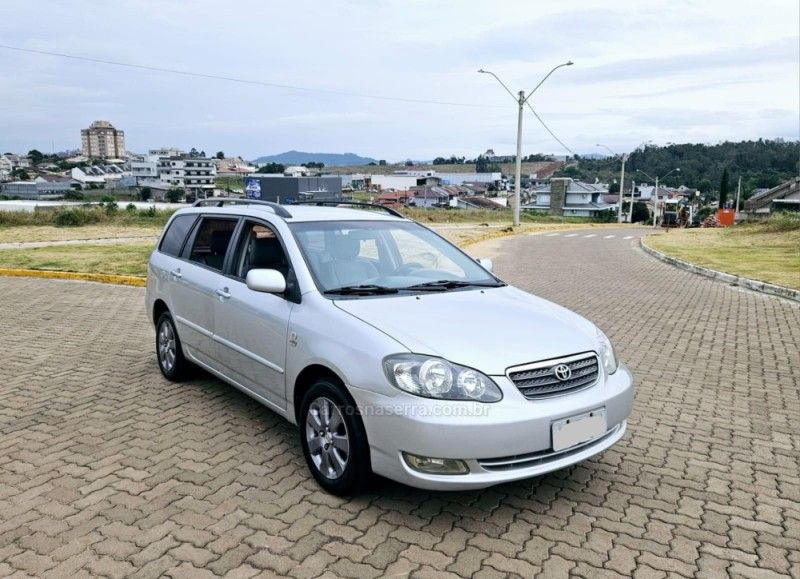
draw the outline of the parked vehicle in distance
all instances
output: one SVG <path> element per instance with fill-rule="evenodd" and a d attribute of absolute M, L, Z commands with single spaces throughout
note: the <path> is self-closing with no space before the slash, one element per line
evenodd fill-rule
<path fill-rule="evenodd" d="M 363 488 L 372 472 L 415 487 L 444 490 L 476 488 L 536 476 L 580 462 L 610 447 L 623 436 L 633 400 L 633 377 L 618 360 L 609 339 L 592 323 L 569 310 L 515 288 L 493 276 L 489 260 L 476 261 L 436 233 L 386 208 L 294 205 L 282 206 L 265 202 L 234 204 L 208 200 L 174 213 L 150 259 L 146 301 L 147 312 L 156 327 L 157 360 L 163 375 L 171 380 L 182 380 L 193 363 L 246 393 L 298 426 L 302 450 L 312 475 L 324 489 L 337 494 L 351 494 Z"/>

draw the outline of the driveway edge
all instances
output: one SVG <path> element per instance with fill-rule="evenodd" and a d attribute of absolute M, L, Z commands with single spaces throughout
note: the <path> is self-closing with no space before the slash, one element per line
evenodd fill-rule
<path fill-rule="evenodd" d="M 659 260 L 684 270 L 720 281 L 731 285 L 744 287 L 750 290 L 800 302 L 800 291 L 786 287 L 718 271 L 700 266 L 665 254 L 647 245 L 645 241 L 647 236 L 642 236 L 640 240 L 640 246 L 648 254 Z"/>
<path fill-rule="evenodd" d="M 45 278 L 48 279 L 57 279 L 98 282 L 119 285 L 142 287 L 146 285 L 146 277 L 91 273 L 25 269 L 5 268 L 0 268 L 0 276 Z"/>

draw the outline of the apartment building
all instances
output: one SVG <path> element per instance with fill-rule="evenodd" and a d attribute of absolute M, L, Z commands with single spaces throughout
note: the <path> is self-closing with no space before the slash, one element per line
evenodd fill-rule
<path fill-rule="evenodd" d="M 204 198 L 208 196 L 212 196 L 215 188 L 216 166 L 213 159 L 201 157 L 182 156 L 160 157 L 157 162 L 158 179 L 169 187 L 183 188 L 187 196 L 193 196 L 197 198 Z"/>
<path fill-rule="evenodd" d="M 99 120 L 92 123 L 89 128 L 81 130 L 81 151 L 84 156 L 88 158 L 113 159 L 124 159 L 126 154 L 124 136 L 124 131 L 116 129 L 109 121 Z"/>

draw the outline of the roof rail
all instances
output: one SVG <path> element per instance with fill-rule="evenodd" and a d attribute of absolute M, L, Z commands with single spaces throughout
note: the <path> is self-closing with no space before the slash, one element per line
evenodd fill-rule
<path fill-rule="evenodd" d="M 273 202 L 241 198 L 211 198 L 209 199 L 199 199 L 194 202 L 192 206 L 194 207 L 207 205 L 212 206 L 222 207 L 227 204 L 260 205 L 269 207 L 273 210 L 275 214 L 283 218 L 291 218 L 292 214 L 281 205 Z"/>
<path fill-rule="evenodd" d="M 333 205 L 333 206 L 342 205 L 380 209 L 385 211 L 389 214 L 396 217 L 407 219 L 404 215 L 392 208 L 384 205 L 364 202 L 350 201 L 345 200 L 341 201 L 332 200 L 326 201 L 310 200 L 308 201 L 299 201 L 292 204 L 298 205 L 314 205 L 318 206 Z"/>

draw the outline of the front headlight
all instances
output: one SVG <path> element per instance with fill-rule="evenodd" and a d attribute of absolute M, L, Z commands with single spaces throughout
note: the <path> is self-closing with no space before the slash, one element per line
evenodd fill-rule
<path fill-rule="evenodd" d="M 476 370 L 455 364 L 440 358 L 414 354 L 398 354 L 384 358 L 383 367 L 388 380 L 399 389 L 416 395 L 430 398 L 450 400 L 464 400 L 486 402 L 495 402 L 502 399 L 502 394 L 498 386 L 487 376 Z"/>
<path fill-rule="evenodd" d="M 617 369 L 617 358 L 612 344 L 606 335 L 598 328 L 596 328 L 597 339 L 598 345 L 596 349 L 605 370 L 608 375 L 613 374 Z"/>

